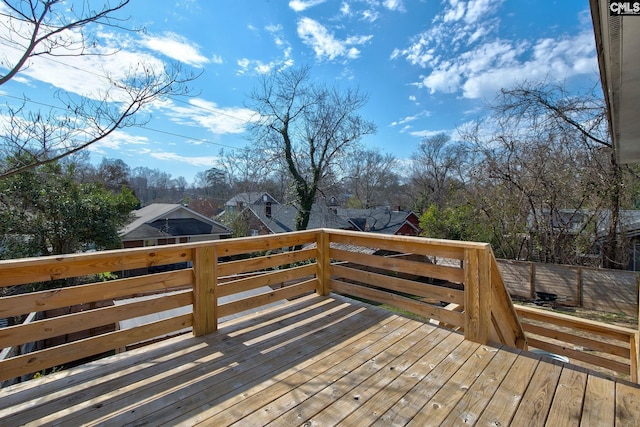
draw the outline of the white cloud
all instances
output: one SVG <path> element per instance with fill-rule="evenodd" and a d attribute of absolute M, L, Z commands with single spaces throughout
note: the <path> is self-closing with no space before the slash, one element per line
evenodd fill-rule
<path fill-rule="evenodd" d="M 459 0 L 449 0 L 449 8 L 446 7 L 442 15 L 442 20 L 446 23 L 461 21 L 463 21 L 467 24 L 474 24 L 479 22 L 485 18 L 489 14 L 494 13 L 504 0 L 471 0 L 467 1 Z"/>
<path fill-rule="evenodd" d="M 131 145 L 149 145 L 149 138 L 141 136 L 135 136 L 121 130 L 116 130 L 105 138 L 89 146 L 87 150 L 99 153 L 105 153 L 104 149 L 119 150 L 124 150 L 124 147 Z"/>
<path fill-rule="evenodd" d="M 274 70 L 283 70 L 291 67 L 294 65 L 294 61 L 291 57 L 291 50 L 289 47 L 284 53 L 284 57 L 266 63 L 260 60 L 252 60 L 247 58 L 243 58 L 237 61 L 239 67 L 238 74 L 240 75 L 252 72 L 258 74 L 268 74 Z"/>
<path fill-rule="evenodd" d="M 268 62 L 258 59 L 242 58 L 236 62 L 240 68 L 237 72 L 240 75 L 250 73 L 263 74 L 267 74 L 274 70 L 282 70 L 294 66 L 294 61 L 292 58 L 292 47 L 282 34 L 283 28 L 281 25 L 272 25 L 264 26 L 265 31 L 267 31 L 273 39 L 274 44 L 282 53 L 282 57 L 274 59 Z"/>
<path fill-rule="evenodd" d="M 211 133 L 220 135 L 225 134 L 235 134 L 244 133 L 248 124 L 252 121 L 255 116 L 255 112 L 249 109 L 238 107 L 219 107 L 216 103 L 198 98 L 188 100 L 190 105 L 184 106 L 172 104 L 168 109 L 166 113 L 174 122 L 188 126 L 205 128 Z"/>
<path fill-rule="evenodd" d="M 593 74 L 597 69 L 597 64 L 592 33 L 584 32 L 576 36 L 553 40 L 545 39 L 538 40 L 533 48 L 529 59 L 518 61 L 515 57 L 503 62 L 496 60 L 475 71 L 469 69 L 466 73 L 466 80 L 462 86 L 463 96 L 467 98 L 476 98 L 490 96 L 502 88 L 510 86 L 518 81 L 529 80 L 541 80 L 562 81 L 574 76 L 582 74 Z"/>
<path fill-rule="evenodd" d="M 297 12 L 301 12 L 311 7 L 324 3 L 327 0 L 291 0 L 289 3 L 289 7 L 295 11 Z"/>
<path fill-rule="evenodd" d="M 382 2 L 384 7 L 390 10 L 395 11 L 405 11 L 404 5 L 402 0 L 385 0 Z"/>
<path fill-rule="evenodd" d="M 451 130 L 421 130 L 423 131 L 419 131 L 411 132 L 410 135 L 413 136 L 423 138 L 427 138 L 444 133 L 449 135 L 452 133 Z"/>
<path fill-rule="evenodd" d="M 173 152 L 145 149 L 141 154 L 147 155 L 156 159 L 165 161 L 185 163 L 192 166 L 203 167 L 209 167 L 219 161 L 219 157 L 215 156 L 184 156 Z"/>
<path fill-rule="evenodd" d="M 374 36 L 353 36 L 349 37 L 345 40 L 339 40 L 325 27 L 316 21 L 309 18 L 303 18 L 299 20 L 297 30 L 298 34 L 304 43 L 312 47 L 318 59 L 326 58 L 332 60 L 341 57 L 345 57 L 349 59 L 355 59 L 360 55 L 360 51 L 355 47 L 366 43 Z"/>
<path fill-rule="evenodd" d="M 423 111 L 415 115 L 409 116 L 408 116 L 397 121 L 392 122 L 391 124 L 392 128 L 393 126 L 404 125 L 413 121 L 417 120 L 422 117 L 428 117 L 432 114 L 428 111 Z M 409 97 L 412 98 L 415 100 L 415 97 Z"/>
<path fill-rule="evenodd" d="M 95 100 L 117 101 L 130 99 L 124 91 L 113 86 L 112 81 L 125 81 L 136 74 L 141 75 L 143 68 L 155 70 L 160 74 L 165 67 L 165 63 L 150 52 L 140 51 L 144 46 L 153 47 L 161 39 L 145 36 L 142 40 L 134 39 L 130 33 L 120 34 L 110 33 L 101 28 L 93 35 L 96 42 L 83 48 L 84 55 L 78 55 L 84 37 L 81 32 L 68 30 L 58 34 L 62 41 L 54 51 L 55 56 L 44 55 L 32 57 L 28 63 L 12 81 L 25 84 L 44 83 L 61 90 Z M 13 20 L 0 27 L 0 40 L 12 40 L 18 37 L 24 37 L 22 31 L 30 30 L 25 24 Z M 7 64 L 15 64 L 24 52 L 19 43 L 3 43 L 2 55 Z M 209 62 L 206 58 L 200 58 L 187 49 L 187 44 L 180 44 L 187 53 L 185 60 Z M 173 49 L 173 45 L 166 48 L 168 55 Z M 178 41 L 178 37 L 170 37 L 166 40 Z M 0 10 L 4 10 L 5 6 L 0 5 Z M 6 20 L 10 20 L 7 13 Z"/>
<path fill-rule="evenodd" d="M 372 9 L 368 9 L 361 12 L 362 19 L 365 21 L 372 23 L 379 19 L 380 15 L 381 14 L 377 11 Z"/>
<path fill-rule="evenodd" d="M 476 98 L 492 96 L 501 88 L 510 86 L 517 81 L 541 79 L 561 81 L 577 75 L 595 73 L 596 63 L 592 31 L 585 31 L 576 35 L 566 35 L 552 39 L 546 38 L 530 41 L 501 39 L 494 36 L 500 21 L 493 16 L 503 0 L 449 0 L 446 9 L 434 19 L 434 24 L 430 29 L 415 36 L 409 46 L 403 49 L 394 49 L 389 59 L 403 58 L 410 63 L 426 70 L 415 85 L 431 92 L 460 93 L 466 98 Z"/>
<path fill-rule="evenodd" d="M 208 58 L 199 53 L 199 47 L 191 43 L 185 38 L 175 33 L 168 32 L 161 36 L 145 36 L 141 43 L 146 47 L 178 61 L 196 67 L 201 67 L 211 61 Z"/>

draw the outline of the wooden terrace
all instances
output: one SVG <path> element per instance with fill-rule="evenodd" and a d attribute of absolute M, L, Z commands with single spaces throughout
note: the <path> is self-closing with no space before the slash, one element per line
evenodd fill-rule
<path fill-rule="evenodd" d="M 165 312 L 164 319 L 0 360 L 0 379 L 8 379 L 124 347 L 189 327 L 194 331 L 0 389 L 0 425 L 419 425 L 596 425 L 640 425 L 640 389 L 637 384 L 637 331 L 580 321 L 555 323 L 603 333 L 608 343 L 588 342 L 606 355 L 586 354 L 589 363 L 616 361 L 604 367 L 620 371 L 626 379 L 616 378 L 529 352 L 525 330 L 534 328 L 536 348 L 545 347 L 544 334 L 571 341 L 570 334 L 546 333 L 541 326 L 524 327 L 503 286 L 489 245 L 402 237 L 387 237 L 330 230 L 317 230 L 284 235 L 0 262 L 0 283 L 6 287 L 110 271 L 124 272 L 121 279 L 28 293 L 0 298 L 0 318 L 63 306 L 152 293 L 155 299 L 105 307 L 0 329 L 0 347 L 9 348 L 156 312 Z M 180 270 L 129 277 L 126 271 L 179 262 L 187 264 Z M 273 291 L 218 305 L 218 298 L 268 285 Z M 438 257 L 459 260 L 459 268 L 437 265 Z M 191 313 L 171 317 L 171 309 L 192 305 Z M 223 323 L 217 319 L 235 313 L 248 313 Z M 380 303 L 398 307 L 402 314 L 374 305 Z M 544 315 L 543 310 L 525 313 L 528 318 Z M 259 309 L 278 300 L 283 302 L 275 307 Z"/>

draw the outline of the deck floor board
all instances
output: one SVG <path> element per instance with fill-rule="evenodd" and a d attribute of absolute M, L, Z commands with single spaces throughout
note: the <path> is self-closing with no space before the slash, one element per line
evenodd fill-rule
<path fill-rule="evenodd" d="M 218 332 L 201 337 L 184 335 L 0 390 L 0 425 L 219 425 L 325 426 L 330 425 L 362 426 L 369 425 L 599 425 L 640 425 L 640 387 L 524 351 L 469 342 L 458 332 L 403 317 L 385 310 L 332 294 L 327 297 L 310 296 L 221 324 Z"/>

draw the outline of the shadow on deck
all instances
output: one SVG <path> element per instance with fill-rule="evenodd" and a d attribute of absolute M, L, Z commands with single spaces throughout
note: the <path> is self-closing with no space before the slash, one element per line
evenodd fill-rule
<path fill-rule="evenodd" d="M 640 387 L 574 367 L 511 348 L 482 345 L 464 339 L 462 334 L 431 324 L 408 319 L 383 309 L 332 294 L 326 297 L 311 295 L 265 311 L 220 324 L 218 332 L 199 337 L 185 335 L 0 390 L 0 425 L 195 425 L 311 425 L 519 425 L 640 425 Z"/>

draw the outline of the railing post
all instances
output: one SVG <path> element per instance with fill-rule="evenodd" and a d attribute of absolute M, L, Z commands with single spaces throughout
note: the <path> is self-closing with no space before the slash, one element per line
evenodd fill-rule
<path fill-rule="evenodd" d="M 491 274 L 490 253 L 488 249 L 465 249 L 464 270 L 464 274 L 465 324 L 464 329 L 465 339 L 482 344 L 488 344 L 491 325 Z"/>
<path fill-rule="evenodd" d="M 193 324 L 193 335 L 200 336 L 213 332 L 217 330 L 217 253 L 215 245 L 195 248 L 193 259 L 194 285 Z"/>
<path fill-rule="evenodd" d="M 638 332 L 630 336 L 630 373 L 631 381 L 635 383 L 640 383 L 640 349 L 639 334 Z"/>
<path fill-rule="evenodd" d="M 330 234 L 322 228 L 317 235 L 317 284 L 316 291 L 318 295 L 323 296 L 329 295 L 331 287 L 330 280 Z"/>

